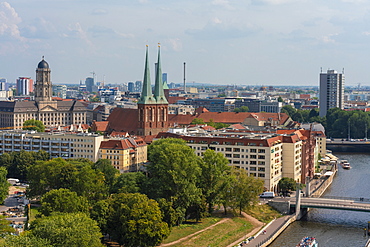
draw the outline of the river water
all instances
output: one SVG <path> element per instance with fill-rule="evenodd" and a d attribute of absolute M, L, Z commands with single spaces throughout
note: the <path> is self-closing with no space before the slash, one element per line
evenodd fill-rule
<path fill-rule="evenodd" d="M 307 220 L 294 222 L 269 246 L 272 247 L 283 247 L 296 246 L 304 236 L 311 236 L 316 238 L 320 247 L 363 247 L 367 239 L 364 235 L 364 228 L 370 220 L 370 213 L 327 209 L 311 209 L 308 214 Z M 352 153 L 333 153 L 340 159 L 345 159 L 349 161 L 352 168 L 349 170 L 345 170 L 340 167 L 336 176 L 332 184 L 323 196 L 357 197 L 370 198 L 370 154 Z"/>

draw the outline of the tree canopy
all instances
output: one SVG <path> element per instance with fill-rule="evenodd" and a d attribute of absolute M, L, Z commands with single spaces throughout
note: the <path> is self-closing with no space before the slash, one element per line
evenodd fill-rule
<path fill-rule="evenodd" d="M 296 186 L 296 183 L 294 179 L 293 178 L 283 177 L 279 182 L 278 184 L 281 191 L 285 194 L 290 191 L 295 190 Z"/>
<path fill-rule="evenodd" d="M 68 189 L 60 189 L 52 190 L 43 195 L 41 199 L 41 207 L 39 210 L 39 212 L 46 216 L 50 215 L 54 212 L 69 213 L 82 212 L 87 214 L 89 210 L 88 202 L 86 198 L 81 196 L 78 196 L 76 192 L 73 192 Z"/>
<path fill-rule="evenodd" d="M 170 231 L 167 224 L 162 219 L 162 214 L 156 201 L 149 198 L 145 195 L 137 193 L 121 193 L 119 194 L 114 194 L 110 200 L 110 214 L 108 220 L 108 232 L 114 240 L 127 247 L 146 246 L 156 246 L 161 243 L 162 240 L 169 235 Z"/>
<path fill-rule="evenodd" d="M 77 247 L 102 247 L 100 239 L 102 236 L 96 222 L 83 213 L 60 213 L 58 214 L 53 214 L 50 216 L 38 218 L 31 223 L 30 230 L 30 235 L 39 239 L 46 239 L 50 244 L 50 246 L 60 247 L 64 246 Z"/>
<path fill-rule="evenodd" d="M 26 120 L 23 124 L 23 129 L 26 130 L 34 130 L 38 132 L 43 132 L 45 131 L 45 127 L 42 121 L 33 119 L 29 119 L 31 120 Z"/>
<path fill-rule="evenodd" d="M 7 180 L 7 171 L 4 167 L 0 167 L 0 204 L 1 202 L 2 204 L 7 197 L 9 192 L 9 187 L 10 185 L 8 181 Z"/>
<path fill-rule="evenodd" d="M 65 188 L 75 192 L 80 196 L 84 196 L 89 200 L 97 201 L 106 197 L 108 192 L 108 189 L 104 181 L 104 177 L 103 173 L 97 170 L 93 169 L 92 164 L 90 162 L 84 162 L 84 160 L 78 161 L 63 160 L 62 158 L 57 158 L 49 161 L 39 162 L 31 166 L 28 170 L 28 178 L 30 185 L 28 192 L 29 197 L 43 196 L 47 192 L 53 189 Z"/>
<path fill-rule="evenodd" d="M 146 189 L 147 190 L 146 194 L 151 198 L 157 199 L 162 198 L 173 202 L 173 207 L 181 216 L 178 220 L 179 224 L 185 217 L 186 209 L 192 204 L 200 200 L 201 191 L 197 186 L 197 184 L 201 170 L 199 166 L 199 159 L 191 148 L 186 145 L 184 140 L 171 138 L 154 141 L 148 148 L 148 157 L 151 163 L 146 167 L 150 175 Z"/>
<path fill-rule="evenodd" d="M 249 107 L 247 106 L 242 106 L 238 108 L 236 108 L 235 107 L 234 112 L 249 112 Z"/>

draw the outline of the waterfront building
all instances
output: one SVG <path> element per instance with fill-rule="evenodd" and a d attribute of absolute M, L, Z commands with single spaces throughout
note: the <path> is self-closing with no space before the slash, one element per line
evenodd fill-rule
<path fill-rule="evenodd" d="M 344 109 L 344 74 L 338 72 L 334 70 L 327 70 L 327 73 L 320 73 L 320 89 L 319 116 L 322 117 L 326 116 L 328 110 L 332 108 L 336 108 Z"/>
<path fill-rule="evenodd" d="M 122 139 L 110 140 L 101 142 L 99 153 L 99 159 L 106 159 L 110 160 L 113 167 L 118 170 L 122 173 L 127 172 L 137 172 L 147 161 L 147 145 L 142 138 L 126 138 Z"/>
<path fill-rule="evenodd" d="M 267 136 L 254 136 L 249 134 L 235 133 L 225 133 L 224 136 L 202 136 L 180 135 L 169 133 L 160 133 L 157 138 L 169 137 L 178 138 L 185 140 L 188 146 L 191 147 L 198 156 L 202 156 L 205 151 L 209 149 L 222 153 L 228 160 L 230 165 L 245 170 L 249 176 L 253 176 L 262 179 L 266 190 L 271 191 L 278 192 L 278 183 L 283 176 L 283 158 L 282 160 L 283 151 L 282 136 Z"/>
<path fill-rule="evenodd" d="M 38 133 L 34 131 L 0 131 L 0 154 L 23 150 L 28 151 L 36 151 L 43 150 L 50 154 L 50 158 L 55 158 L 60 157 L 64 159 L 75 158 L 86 158 L 94 162 L 98 161 L 100 143 L 103 141 L 104 137 L 100 135 L 87 134 L 81 133 L 77 134 L 73 134 L 61 132 L 53 133 Z"/>
<path fill-rule="evenodd" d="M 29 77 L 19 77 L 16 82 L 16 91 L 18 96 L 22 96 L 29 95 L 34 91 L 33 84 L 33 80 Z"/>
<path fill-rule="evenodd" d="M 43 58 L 39 63 L 36 72 L 36 82 L 34 85 L 34 89 L 35 101 L 0 101 L 0 128 L 8 128 L 21 129 L 25 120 L 33 119 L 42 121 L 46 127 L 65 126 L 71 125 L 86 124 L 86 108 L 80 101 L 58 101 L 52 100 L 52 85 L 50 76 L 51 72 L 49 65 Z"/>

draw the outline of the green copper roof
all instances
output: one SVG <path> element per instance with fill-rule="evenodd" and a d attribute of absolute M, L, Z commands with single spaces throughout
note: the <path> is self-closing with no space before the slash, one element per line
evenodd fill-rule
<path fill-rule="evenodd" d="M 138 104 L 156 104 L 155 99 L 152 94 L 151 82 L 150 77 L 149 63 L 148 58 L 148 45 L 146 48 L 146 53 L 144 75 L 142 92 L 141 96 L 138 102 Z"/>
<path fill-rule="evenodd" d="M 163 84 L 163 89 L 169 89 L 168 85 L 166 81 L 164 81 Z"/>
<path fill-rule="evenodd" d="M 164 94 L 163 85 L 162 72 L 161 68 L 160 55 L 160 46 L 158 46 L 158 58 L 156 71 L 155 84 L 154 96 L 157 104 L 168 104 L 168 102 Z"/>

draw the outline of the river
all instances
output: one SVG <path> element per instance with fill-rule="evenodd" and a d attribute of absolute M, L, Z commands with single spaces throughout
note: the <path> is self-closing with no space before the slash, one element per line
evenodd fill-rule
<path fill-rule="evenodd" d="M 320 247 L 363 247 L 367 240 L 364 236 L 364 232 L 363 228 L 367 226 L 367 222 L 370 221 L 370 213 L 338 210 L 322 209 L 311 209 L 307 216 L 307 220 L 294 222 L 269 246 L 272 247 L 283 247 L 296 246 L 304 236 L 311 236 L 316 238 Z M 340 167 L 336 176 L 332 184 L 324 195 L 330 196 L 353 197 L 357 197 L 370 198 L 370 154 L 352 153 L 333 153 L 340 159 L 345 159 L 349 161 L 352 167 L 350 170 L 345 170 Z"/>

